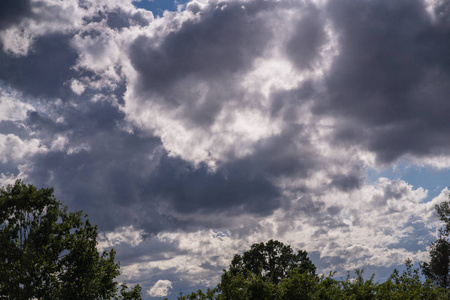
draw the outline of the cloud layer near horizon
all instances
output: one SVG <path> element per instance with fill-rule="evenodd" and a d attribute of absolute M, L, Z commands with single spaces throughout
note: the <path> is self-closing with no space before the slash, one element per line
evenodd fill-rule
<path fill-rule="evenodd" d="M 85 210 L 102 231 L 100 247 L 115 246 L 122 261 L 122 270 L 128 281 L 141 283 L 150 296 L 158 297 L 173 290 L 213 284 L 234 253 L 243 251 L 252 243 L 276 238 L 321 258 L 321 270 L 349 270 L 363 266 L 390 267 L 402 264 L 405 257 L 426 260 L 426 247 L 436 231 L 434 204 L 447 199 L 446 189 L 428 203 L 426 190 L 400 179 L 370 178 L 367 171 L 388 168 L 400 163 L 447 170 L 450 166 L 448 83 L 450 67 L 448 56 L 450 31 L 449 6 L 443 1 L 402 0 L 398 1 L 329 1 L 197 0 L 157 18 L 149 11 L 135 8 L 131 1 L 30 0 L 5 2 L 0 5 L 0 177 L 3 186 L 19 178 L 39 186 L 55 186 L 55 195 L 73 210 Z"/>

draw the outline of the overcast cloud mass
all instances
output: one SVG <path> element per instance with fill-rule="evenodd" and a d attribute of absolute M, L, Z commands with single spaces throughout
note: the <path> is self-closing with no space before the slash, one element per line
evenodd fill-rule
<path fill-rule="evenodd" d="M 146 299 L 156 299 L 217 284 L 222 270 L 228 266 L 233 255 L 246 250 L 252 244 L 273 238 L 307 251 L 321 272 L 350 270 L 362 268 L 387 274 L 409 257 L 415 262 L 427 260 L 427 247 L 435 238 L 438 223 L 433 206 L 449 197 L 446 187 L 429 181 L 431 172 L 435 179 L 450 170 L 450 3 L 438 0 L 328 0 L 194 0 L 178 5 L 177 11 L 153 12 L 130 0 L 8 0 L 0 2 L 0 184 L 4 186 L 19 178 L 38 187 L 54 186 L 56 197 L 74 210 L 84 210 L 101 231 L 99 250 L 114 246 L 121 261 L 122 280 L 142 285 Z"/>

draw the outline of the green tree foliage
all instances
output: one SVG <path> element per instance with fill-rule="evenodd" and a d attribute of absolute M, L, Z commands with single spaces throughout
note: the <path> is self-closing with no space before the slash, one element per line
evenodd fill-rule
<path fill-rule="evenodd" d="M 316 287 L 321 279 L 315 274 L 316 268 L 307 255 L 305 251 L 294 252 L 291 247 L 278 241 L 271 240 L 266 243 L 261 243 L 252 245 L 250 250 L 241 255 L 235 255 L 228 270 L 225 269 L 220 282 L 216 289 L 208 289 L 206 294 L 201 291 L 198 291 L 186 296 L 181 295 L 177 298 L 181 300 L 194 299 L 202 300 L 211 299 L 256 299 L 260 300 L 285 299 L 307 299 L 314 292 Z"/>
<path fill-rule="evenodd" d="M 431 245 L 430 254 L 430 261 L 422 263 L 422 271 L 425 276 L 429 279 L 436 285 L 443 288 L 450 288 L 450 281 L 449 283 L 450 276 L 449 272 L 450 245 L 447 238 L 441 236 Z"/>
<path fill-rule="evenodd" d="M 316 267 L 309 259 L 305 251 L 293 252 L 290 246 L 272 240 L 266 243 L 254 244 L 250 250 L 241 255 L 236 255 L 232 261 L 228 270 L 224 270 L 220 282 L 216 288 L 210 289 L 205 293 L 200 290 L 185 296 L 180 293 L 177 300 L 205 300 L 209 299 L 224 300 L 262 300 L 266 299 L 277 300 L 340 300 L 344 299 L 361 300 L 385 300 L 402 299 L 415 300 L 430 299 L 437 300 L 450 299 L 449 290 L 437 287 L 429 280 L 423 282 L 418 269 L 413 268 L 412 261 L 406 260 L 406 270 L 401 274 L 395 269 L 386 282 L 380 283 L 374 281 L 374 274 L 365 280 L 362 270 L 355 270 L 353 277 L 349 272 L 348 277 L 339 280 L 334 278 L 335 273 L 331 273 L 327 276 L 316 276 Z"/>
<path fill-rule="evenodd" d="M 444 228 L 441 230 L 441 234 L 448 237 L 448 236 L 450 232 L 450 203 L 449 201 L 445 201 L 435 206 L 436 210 L 440 220 L 445 223 L 444 224 Z"/>
<path fill-rule="evenodd" d="M 136 285 L 130 290 L 126 284 L 124 282 L 121 286 L 120 292 L 120 296 L 118 297 L 116 297 L 116 299 L 127 300 L 142 300 L 142 295 L 141 297 L 142 289 L 139 284 Z"/>
<path fill-rule="evenodd" d="M 250 250 L 244 253 L 242 256 L 236 254 L 230 265 L 229 272 L 245 275 L 250 273 L 269 281 L 275 284 L 279 284 L 282 279 L 287 278 L 290 272 L 295 271 L 301 273 L 306 273 L 311 275 L 315 274 L 316 268 L 307 256 L 307 251 L 299 251 L 295 254 L 289 245 L 285 245 L 278 241 L 271 240 L 266 243 L 261 243 L 252 245 Z"/>
<path fill-rule="evenodd" d="M 450 203 L 446 201 L 435 206 L 437 212 L 440 220 L 444 222 L 444 226 L 439 231 L 438 239 L 430 245 L 430 261 L 421 264 L 423 274 L 437 286 L 444 288 L 450 288 L 450 244 L 449 240 L 450 230 Z"/>
<path fill-rule="evenodd" d="M 283 280 L 288 278 L 292 275 L 300 276 L 304 274 L 311 277 L 315 277 L 316 266 L 308 259 L 306 251 L 299 251 L 295 254 L 291 247 L 278 241 L 271 240 L 266 243 L 261 243 L 252 245 L 250 250 L 241 255 L 235 255 L 228 270 L 224 271 L 221 282 L 218 287 L 224 299 L 275 299 L 281 297 L 279 285 Z"/>
<path fill-rule="evenodd" d="M 197 292 L 192 292 L 192 293 L 186 296 L 185 297 L 181 291 L 177 297 L 177 300 L 209 300 L 216 299 L 217 288 L 213 289 L 208 288 L 205 294 L 200 288 Z M 163 299 L 166 300 L 167 300 L 167 298 Z"/>
<path fill-rule="evenodd" d="M 430 280 L 424 282 L 421 278 L 419 269 L 413 267 L 412 261 L 408 259 L 405 264 L 406 270 L 400 274 L 398 270 L 395 269 L 386 282 L 382 283 L 378 287 L 377 299 L 418 299 L 416 300 L 425 299 L 448 299 L 449 294 L 446 290 L 433 286 Z"/>
<path fill-rule="evenodd" d="M 23 299 L 141 299 L 139 285 L 128 291 L 126 286 L 122 286 L 122 291 L 118 290 L 117 284 L 114 280 L 119 274 L 119 263 L 115 263 L 115 253 L 113 249 L 100 255 L 96 249 L 97 243 L 97 227 L 91 224 L 81 212 L 71 212 L 53 197 L 53 188 L 36 189 L 33 185 L 26 185 L 19 180 L 13 185 L 9 185 L 5 188 L 0 189 L 0 298 Z"/>
<path fill-rule="evenodd" d="M 363 271 L 359 270 L 355 270 L 356 278 L 351 278 L 349 273 L 346 280 L 340 282 L 341 287 L 342 291 L 341 294 L 343 295 L 342 299 L 363 300 L 367 300 L 376 299 L 376 294 L 377 284 L 373 281 L 374 275 L 373 275 L 366 281 L 363 276 Z"/>

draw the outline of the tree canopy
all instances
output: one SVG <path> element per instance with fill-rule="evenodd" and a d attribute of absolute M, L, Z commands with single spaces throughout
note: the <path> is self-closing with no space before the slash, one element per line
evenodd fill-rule
<path fill-rule="evenodd" d="M 86 215 L 81 212 L 69 212 L 68 208 L 54 198 L 52 188 L 46 188 L 38 189 L 19 180 L 14 184 L 0 190 L 0 297 L 19 299 L 141 299 L 139 284 L 129 291 L 125 284 L 120 291 L 115 279 L 119 274 L 119 263 L 115 261 L 115 251 L 112 249 L 101 254 L 97 251 L 97 227 L 89 222 Z"/>
<path fill-rule="evenodd" d="M 307 256 L 306 251 L 299 251 L 295 254 L 291 247 L 278 241 L 271 240 L 266 243 L 261 243 L 252 245 L 250 250 L 245 252 L 242 256 L 237 254 L 232 261 L 229 269 L 224 271 L 221 282 L 218 286 L 222 296 L 226 299 L 242 299 L 238 297 L 246 297 L 243 299 L 274 299 L 277 290 L 276 288 L 283 280 L 294 276 L 303 274 L 314 277 L 316 268 Z"/>
<path fill-rule="evenodd" d="M 437 286 L 449 289 L 450 287 L 450 244 L 449 240 L 450 230 L 450 203 L 446 201 L 435 206 L 437 212 L 440 220 L 444 222 L 443 226 L 439 231 L 437 240 L 430 245 L 430 261 L 421 264 L 423 274 Z"/>
<path fill-rule="evenodd" d="M 241 255 L 235 255 L 228 269 L 223 271 L 219 284 L 213 289 L 208 288 L 206 292 L 199 290 L 183 297 L 182 293 L 178 296 L 178 300 L 204 300 L 208 299 L 227 300 L 337 300 L 345 299 L 362 300 L 380 300 L 403 299 L 419 300 L 428 299 L 449 299 L 450 295 L 449 290 L 436 285 L 430 280 L 423 281 L 419 269 L 413 267 L 411 259 L 406 261 L 406 269 L 401 274 L 396 268 L 385 282 L 379 283 L 374 281 L 374 274 L 366 280 L 363 275 L 363 270 L 355 270 L 354 275 L 348 273 L 346 277 L 339 279 L 334 278 L 334 273 L 319 276 L 315 273 L 316 269 L 304 250 L 294 253 L 291 247 L 278 241 L 271 240 L 266 243 L 254 244 L 249 251 L 245 252 Z"/>

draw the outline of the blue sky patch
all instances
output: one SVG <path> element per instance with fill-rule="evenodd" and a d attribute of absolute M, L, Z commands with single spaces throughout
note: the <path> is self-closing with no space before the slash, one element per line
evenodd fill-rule
<path fill-rule="evenodd" d="M 138 8 L 142 8 L 151 11 L 156 16 L 162 16 L 164 11 L 176 11 L 178 5 L 183 5 L 190 1 L 186 0 L 180 0 L 176 1 L 172 0 L 143 0 L 139 2 L 133 2 L 133 5 Z"/>
<path fill-rule="evenodd" d="M 428 190 L 428 196 L 425 201 L 429 201 L 440 194 L 442 190 L 450 185 L 450 170 L 438 170 L 427 167 L 416 166 L 402 162 L 397 165 L 379 172 L 373 169 L 368 170 L 367 174 L 369 182 L 376 182 L 380 177 L 384 177 L 393 180 L 401 179 L 412 185 L 415 189 L 422 187 Z"/>

